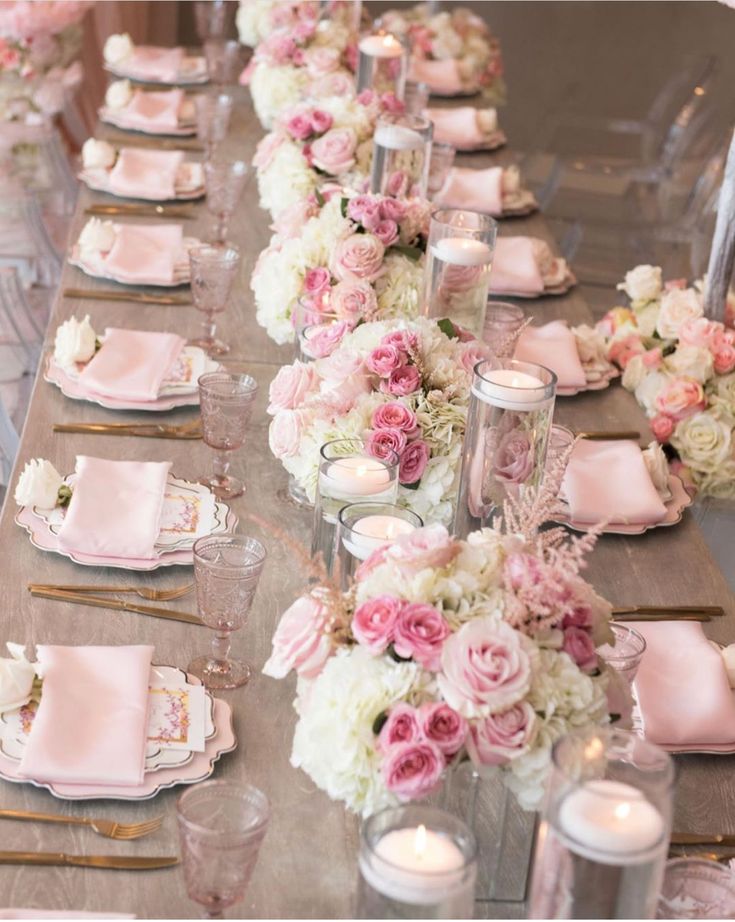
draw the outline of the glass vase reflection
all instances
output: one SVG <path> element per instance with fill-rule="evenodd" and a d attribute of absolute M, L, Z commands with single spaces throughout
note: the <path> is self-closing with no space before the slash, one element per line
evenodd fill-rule
<path fill-rule="evenodd" d="M 385 115 L 378 119 L 373 139 L 373 155 L 370 192 L 395 197 L 426 197 L 432 148 L 433 123 L 423 116 L 410 114 L 406 115 Z"/>
<path fill-rule="evenodd" d="M 511 497 L 521 499 L 524 490 L 539 488 L 543 477 L 555 398 L 556 376 L 550 370 L 540 366 L 513 360 L 490 358 L 480 362 L 475 366 L 469 407 L 454 531 L 458 537 L 465 538 L 471 531 L 491 525 L 494 517 L 503 513 L 503 503 Z"/>

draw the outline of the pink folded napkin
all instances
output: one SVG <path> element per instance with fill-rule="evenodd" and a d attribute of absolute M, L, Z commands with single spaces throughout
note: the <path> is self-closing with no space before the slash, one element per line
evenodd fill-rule
<path fill-rule="evenodd" d="M 646 739 L 658 744 L 672 747 L 729 745 L 735 748 L 735 698 L 729 684 L 722 655 L 707 639 L 699 622 L 667 622 L 630 624 L 645 637 L 647 646 L 635 680 L 635 685 L 644 723 Z"/>
<path fill-rule="evenodd" d="M 171 199 L 176 197 L 176 176 L 184 158 L 183 151 L 166 151 L 146 150 L 138 148 L 121 148 L 115 167 L 110 171 L 109 184 L 110 191 L 117 195 L 150 199 Z"/>
<path fill-rule="evenodd" d="M 487 135 L 480 130 L 477 119 L 477 110 L 473 107 L 468 106 L 450 109 L 426 109 L 426 115 L 434 124 L 433 137 L 434 142 L 449 144 L 459 149 L 465 149 L 478 146 L 487 140 Z"/>
<path fill-rule="evenodd" d="M 136 89 L 131 100 L 122 112 L 131 124 L 135 123 L 150 130 L 157 130 L 174 129 L 179 127 L 179 113 L 184 97 L 184 91 L 180 89 L 174 89 L 166 91 L 145 91 Z"/>
<path fill-rule="evenodd" d="M 544 290 L 544 280 L 535 256 L 533 239 L 528 237 L 504 237 L 496 239 L 490 282 L 490 291 L 497 293 L 516 293 L 532 295 L 542 294 Z M 578 364 L 579 360 L 575 343 L 574 353 Z M 576 376 L 578 372 L 575 366 L 574 373 Z"/>
<path fill-rule="evenodd" d="M 122 399 L 152 401 L 158 398 L 162 383 L 177 361 L 186 342 L 182 337 L 172 334 L 109 328 L 106 332 L 103 344 L 79 375 L 79 382 L 92 393 Z"/>
<path fill-rule="evenodd" d="M 591 524 L 603 521 L 622 524 L 653 524 L 665 518 L 666 509 L 653 484 L 639 446 L 631 441 L 593 441 L 584 439 L 576 442 L 562 482 L 561 493 L 568 503 L 572 521 Z"/>
<path fill-rule="evenodd" d="M 501 215 L 503 209 L 502 190 L 503 168 L 499 167 L 478 170 L 476 169 L 452 167 L 443 186 L 434 199 L 435 203 L 443 207 L 474 210 L 497 216 Z"/>
<path fill-rule="evenodd" d="M 43 679 L 42 697 L 19 767 L 19 773 L 34 780 L 81 784 L 137 785 L 143 782 L 147 729 L 149 678 L 153 646 L 85 647 L 38 645 L 37 659 Z"/>
<path fill-rule="evenodd" d="M 107 271 L 124 282 L 169 285 L 174 282 L 174 271 L 177 256 L 181 248 L 183 239 L 183 229 L 181 225 L 143 225 L 121 224 L 115 226 L 116 235 L 114 245 L 103 262 Z"/>
<path fill-rule="evenodd" d="M 516 346 L 514 358 L 518 360 L 541 365 L 550 369 L 558 376 L 557 388 L 585 387 L 586 377 L 580 360 L 575 337 L 565 321 L 557 320 L 539 327 L 527 327 L 521 334 Z M 494 264 L 491 276 L 491 287 L 496 290 L 492 280 L 495 269 Z"/>
<path fill-rule="evenodd" d="M 458 63 L 455 59 L 435 60 L 429 60 L 417 58 L 412 58 L 410 63 L 409 80 L 426 83 L 433 92 L 449 95 L 463 91 L 463 85 L 459 70 Z"/>
<path fill-rule="evenodd" d="M 180 47 L 168 48 L 153 46 L 135 46 L 131 60 L 125 63 L 129 72 L 139 78 L 145 80 L 168 82 L 175 82 L 180 74 L 184 57 L 184 49 Z"/>
<path fill-rule="evenodd" d="M 60 549 L 108 557 L 152 559 L 155 555 L 154 545 L 158 537 L 165 489 L 171 463 L 115 461 L 78 455 L 76 465 L 76 478 L 72 488 L 73 492 L 64 521 L 57 534 Z"/>

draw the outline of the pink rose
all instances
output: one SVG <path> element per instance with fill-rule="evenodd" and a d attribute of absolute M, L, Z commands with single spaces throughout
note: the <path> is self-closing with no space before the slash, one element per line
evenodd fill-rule
<path fill-rule="evenodd" d="M 421 376 L 415 365 L 402 365 L 391 372 L 389 378 L 385 381 L 381 382 L 381 390 L 389 393 L 395 396 L 406 396 L 413 393 L 421 387 Z M 382 348 L 391 348 L 389 347 L 379 347 Z"/>
<path fill-rule="evenodd" d="M 374 234 L 378 237 L 386 248 L 390 246 L 398 240 L 398 227 L 395 221 L 385 219 L 379 221 L 372 230 Z"/>
<path fill-rule="evenodd" d="M 330 286 L 331 276 L 327 268 L 321 267 L 316 267 L 308 270 L 305 275 L 303 286 L 306 292 L 311 295 L 316 295 L 321 294 L 329 290 Z"/>
<path fill-rule="evenodd" d="M 425 668 L 437 672 L 440 668 L 441 651 L 444 641 L 450 633 L 449 627 L 440 612 L 429 604 L 415 603 L 405 605 L 400 609 L 393 631 L 393 642 L 396 653 L 403 658 L 411 658 Z"/>
<path fill-rule="evenodd" d="M 350 235 L 338 243 L 333 253 L 334 274 L 341 280 L 351 279 L 355 278 L 373 282 L 382 274 L 385 249 L 380 240 L 372 234 L 366 233 Z"/>
<path fill-rule="evenodd" d="M 341 52 L 338 48 L 324 47 L 314 47 L 309 49 L 305 56 L 308 72 L 311 77 L 317 78 L 333 72 L 339 69 L 340 65 Z"/>
<path fill-rule="evenodd" d="M 489 615 L 468 621 L 445 641 L 441 657 L 441 671 L 437 677 L 440 690 L 447 703 L 465 717 L 484 716 L 510 707 L 524 697 L 530 688 L 531 664 L 523 644 L 524 637 L 505 622 L 499 622 Z"/>
<path fill-rule="evenodd" d="M 650 426 L 654 436 L 658 442 L 663 443 L 668 441 L 673 431 L 675 424 L 672 418 L 658 413 L 650 422 Z"/>
<path fill-rule="evenodd" d="M 372 426 L 377 429 L 399 429 L 409 437 L 416 434 L 418 430 L 418 425 L 415 413 L 407 407 L 398 402 L 390 402 L 379 406 L 374 410 L 371 421 Z"/>
<path fill-rule="evenodd" d="M 312 122 L 309 116 L 305 113 L 298 113 L 289 118 L 286 124 L 287 131 L 295 138 L 299 140 L 305 140 L 309 138 L 313 132 Z"/>
<path fill-rule="evenodd" d="M 403 605 L 402 601 L 390 595 L 382 595 L 369 600 L 363 603 L 355 610 L 351 626 L 353 634 L 358 642 L 369 650 L 374 655 L 382 654 L 392 641 L 394 628 L 399 613 Z"/>
<path fill-rule="evenodd" d="M 451 758 L 461 749 L 466 739 L 468 727 L 464 719 L 455 711 L 444 703 L 437 702 L 422 705 L 419 710 L 419 719 L 422 733 L 427 740 L 435 744 L 442 752 L 446 758 Z"/>
<path fill-rule="evenodd" d="M 408 354 L 417 352 L 418 348 L 418 337 L 416 333 L 405 330 L 394 330 L 383 337 L 381 341 L 381 345 L 389 345 L 394 346 L 403 352 Z"/>
<path fill-rule="evenodd" d="M 681 345 L 712 349 L 723 326 L 715 321 L 711 321 L 704 317 L 696 317 L 685 320 L 680 326 L 678 333 Z"/>
<path fill-rule="evenodd" d="M 280 136 L 277 132 L 270 132 L 258 143 L 253 161 L 253 165 L 260 170 L 267 170 L 272 163 L 276 150 L 283 144 L 285 139 Z"/>
<path fill-rule="evenodd" d="M 386 113 L 399 115 L 405 113 L 405 105 L 401 100 L 397 98 L 393 92 L 386 92 L 381 95 L 380 100 L 381 106 Z"/>
<path fill-rule="evenodd" d="M 418 529 L 406 535 L 400 536 L 387 552 L 389 557 L 403 570 L 409 572 L 417 572 L 425 568 L 442 568 L 449 565 L 461 550 L 461 545 L 451 537 L 444 526 L 436 524 Z"/>
<path fill-rule="evenodd" d="M 380 201 L 379 208 L 380 218 L 384 220 L 390 220 L 399 223 L 405 217 L 406 209 L 404 203 L 396 199 L 390 198 L 384 198 Z"/>
<path fill-rule="evenodd" d="M 540 561 L 535 555 L 520 553 L 512 553 L 507 557 L 504 568 L 504 578 L 506 586 L 509 590 L 516 592 L 524 588 L 528 588 L 539 584 L 544 576 Z"/>
<path fill-rule="evenodd" d="M 416 709 L 405 703 L 400 703 L 391 708 L 386 721 L 380 732 L 378 740 L 378 747 L 379 751 L 386 753 L 394 746 L 401 744 L 417 742 L 420 738 L 421 734 L 419 723 L 419 715 Z"/>
<path fill-rule="evenodd" d="M 717 374 L 722 375 L 730 373 L 735 367 L 735 346 L 726 339 L 721 339 L 713 350 L 714 364 L 714 369 Z"/>
<path fill-rule="evenodd" d="M 277 213 L 272 228 L 276 234 L 287 239 L 299 236 L 306 221 L 318 214 L 319 209 L 315 202 L 308 198 L 299 201 Z"/>
<path fill-rule="evenodd" d="M 350 218 L 357 223 L 363 224 L 369 230 L 380 221 L 380 217 L 379 204 L 372 195 L 359 195 L 349 200 L 347 207 L 347 213 Z"/>
<path fill-rule="evenodd" d="M 565 629 L 562 648 L 578 666 L 582 671 L 589 672 L 597 667 L 597 655 L 590 633 L 582 627 L 570 626 Z"/>
<path fill-rule="evenodd" d="M 371 431 L 367 436 L 365 442 L 368 453 L 372 456 L 379 459 L 387 461 L 395 456 L 400 456 L 401 452 L 405 449 L 407 441 L 406 435 L 398 429 L 390 429 L 384 428 Z"/>
<path fill-rule="evenodd" d="M 591 606 L 585 603 L 579 603 L 569 612 L 563 617 L 562 624 L 563 628 L 574 626 L 584 628 L 592 627 L 593 623 L 593 612 Z"/>
<path fill-rule="evenodd" d="M 488 345 L 476 341 L 469 343 L 462 353 L 461 359 L 463 366 L 468 373 L 472 374 L 477 363 L 490 357 L 491 351 Z"/>
<path fill-rule="evenodd" d="M 279 410 L 297 408 L 303 401 L 315 383 L 316 375 L 312 365 L 297 361 L 290 365 L 282 366 L 271 383 L 269 390 L 269 405 L 266 411 L 273 416 Z"/>
<path fill-rule="evenodd" d="M 348 320 L 335 323 L 322 324 L 309 330 L 309 335 L 304 340 L 302 347 L 304 353 L 314 359 L 324 358 L 332 354 L 339 345 L 346 334 L 351 331 L 352 325 Z"/>
<path fill-rule="evenodd" d="M 357 97 L 357 102 L 364 106 L 368 106 L 372 104 L 376 98 L 376 94 L 372 89 L 366 88 L 360 92 L 360 93 Z"/>
<path fill-rule="evenodd" d="M 276 413 L 269 427 L 269 447 L 276 458 L 281 459 L 294 456 L 298 453 L 302 431 L 302 411 L 294 410 L 281 410 Z"/>
<path fill-rule="evenodd" d="M 369 320 L 378 308 L 377 296 L 369 282 L 358 280 L 346 280 L 339 282 L 330 292 L 330 308 L 337 316 L 356 320 L 364 318 Z"/>
<path fill-rule="evenodd" d="M 281 679 L 292 669 L 305 678 L 314 678 L 319 674 L 332 651 L 331 641 L 325 632 L 329 619 L 329 613 L 325 606 L 312 596 L 302 596 L 281 617 L 273 637 L 271 655 L 263 668 L 263 673 L 274 678 Z"/>
<path fill-rule="evenodd" d="M 419 482 L 424 473 L 430 457 L 430 449 L 424 441 L 419 439 L 409 443 L 400 455 L 399 472 L 399 482 L 405 485 Z"/>
<path fill-rule="evenodd" d="M 669 416 L 677 422 L 690 416 L 704 409 L 706 405 L 703 389 L 701 384 L 693 379 L 685 377 L 680 377 L 672 380 L 665 385 L 655 398 L 655 405 L 659 412 Z"/>
<path fill-rule="evenodd" d="M 382 378 L 389 378 L 394 371 L 400 368 L 404 361 L 404 357 L 401 353 L 395 346 L 385 345 L 380 345 L 374 349 L 366 359 L 366 366 L 375 374 Z"/>
<path fill-rule="evenodd" d="M 522 754 L 533 736 L 536 718 L 533 708 L 527 701 L 521 701 L 501 713 L 490 715 L 479 721 L 471 724 L 467 748 L 473 762 L 477 765 L 502 765 Z"/>
<path fill-rule="evenodd" d="M 627 365 L 631 358 L 646 351 L 639 335 L 635 334 L 626 335 L 628 336 L 613 340 L 608 349 L 608 357 L 610 361 L 615 363 L 624 369 Z"/>
<path fill-rule="evenodd" d="M 310 118 L 312 130 L 316 134 L 323 134 L 331 128 L 333 123 L 332 115 L 322 110 L 316 109 L 312 111 Z"/>
<path fill-rule="evenodd" d="M 406 172 L 401 170 L 397 170 L 390 174 L 386 184 L 386 192 L 391 196 L 398 197 L 405 196 L 409 191 L 410 178 Z"/>
<path fill-rule="evenodd" d="M 311 97 L 315 99 L 326 98 L 333 96 L 349 96 L 354 90 L 355 77 L 345 71 L 341 70 L 340 71 L 329 73 L 312 81 L 309 89 Z"/>
<path fill-rule="evenodd" d="M 342 348 L 327 358 L 319 361 L 317 366 L 319 375 L 327 382 L 340 383 L 350 378 L 365 377 L 366 372 L 362 357 L 357 353 L 346 348 Z"/>
<path fill-rule="evenodd" d="M 663 359 L 663 354 L 660 347 L 655 347 L 641 354 L 641 359 L 644 366 L 650 370 L 656 370 L 661 366 Z"/>
<path fill-rule="evenodd" d="M 439 748 L 434 743 L 422 742 L 420 743 L 404 743 L 392 747 L 384 760 L 381 768 L 384 781 L 388 790 L 397 796 L 399 800 L 404 801 L 422 798 L 432 793 L 439 787 L 445 764 L 444 758 Z"/>
<path fill-rule="evenodd" d="M 353 129 L 348 128 L 331 129 L 311 143 L 311 156 L 314 166 L 327 173 L 335 176 L 349 171 L 355 164 L 354 154 L 357 144 L 357 138 Z"/>
<path fill-rule="evenodd" d="M 534 467 L 533 448 L 527 433 L 518 429 L 513 429 L 502 436 L 497 447 L 494 458 L 494 476 L 499 481 L 510 484 L 524 484 L 533 471 Z"/>

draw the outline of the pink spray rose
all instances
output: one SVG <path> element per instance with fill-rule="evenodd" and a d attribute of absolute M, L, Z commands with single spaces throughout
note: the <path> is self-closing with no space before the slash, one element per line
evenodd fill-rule
<path fill-rule="evenodd" d="M 382 654 L 392 641 L 394 628 L 398 615 L 403 605 L 402 601 L 390 595 L 383 595 L 371 599 L 361 604 L 355 611 L 351 625 L 353 633 L 357 641 L 375 655 Z"/>
<path fill-rule="evenodd" d="M 390 220 L 398 224 L 404 217 L 406 213 L 406 206 L 399 200 L 391 198 L 384 198 L 380 203 L 379 208 L 379 212 L 381 220 Z"/>
<path fill-rule="evenodd" d="M 366 359 L 366 367 L 375 374 L 382 378 L 389 378 L 393 372 L 401 367 L 405 359 L 401 352 L 395 346 L 387 345 L 380 345 L 374 349 Z"/>
<path fill-rule="evenodd" d="M 597 657 L 594 644 L 588 631 L 580 627 L 570 626 L 565 629 L 562 648 L 579 667 L 583 671 L 588 672 L 597 667 Z"/>
<path fill-rule="evenodd" d="M 329 270 L 324 267 L 316 267 L 308 270 L 305 275 L 303 284 L 305 292 L 311 295 L 321 294 L 329 290 L 331 277 Z"/>
<path fill-rule="evenodd" d="M 366 194 L 364 195 L 359 195 L 349 199 L 347 206 L 347 214 L 349 218 L 358 223 L 362 223 L 364 214 L 375 210 L 379 215 L 378 207 L 373 196 Z"/>
<path fill-rule="evenodd" d="M 608 359 L 624 369 L 627 365 L 630 359 L 645 352 L 645 348 L 638 334 L 630 334 L 630 335 L 613 340 L 608 349 Z"/>
<path fill-rule="evenodd" d="M 381 768 L 384 781 L 388 790 L 397 796 L 399 800 L 406 801 L 422 798 L 432 793 L 438 788 L 445 765 L 445 761 L 440 749 L 433 743 L 426 742 L 414 743 L 410 742 L 397 745 L 391 748 L 384 760 Z"/>
<path fill-rule="evenodd" d="M 678 422 L 704 409 L 706 405 L 702 384 L 692 378 L 680 377 L 672 380 L 663 387 L 656 397 L 655 402 L 656 407 L 659 412 L 669 416 L 674 420 Z"/>
<path fill-rule="evenodd" d="M 460 750 L 466 739 L 468 727 L 466 721 L 455 711 L 447 705 L 441 702 L 423 704 L 419 709 L 419 720 L 424 738 L 433 743 L 440 749 L 446 758 L 450 758 Z"/>
<path fill-rule="evenodd" d="M 312 135 L 313 131 L 312 121 L 307 113 L 297 113 L 287 120 L 286 128 L 290 135 L 299 140 L 306 140 Z"/>
<path fill-rule="evenodd" d="M 326 74 L 313 80 L 310 85 L 309 90 L 310 95 L 315 99 L 325 98 L 333 96 L 347 96 L 353 92 L 355 79 L 353 75 L 343 70 L 338 71 Z"/>
<path fill-rule="evenodd" d="M 371 230 L 381 241 L 386 248 L 389 247 L 397 241 L 398 237 L 398 227 L 395 221 L 388 219 L 383 219 L 378 222 Z"/>
<path fill-rule="evenodd" d="M 401 453 L 399 467 L 399 483 L 404 484 L 418 483 L 423 475 L 430 457 L 430 450 L 428 446 L 423 440 L 418 439 L 409 443 Z"/>
<path fill-rule="evenodd" d="M 386 112 L 390 114 L 395 114 L 399 115 L 405 113 L 405 104 L 401 100 L 397 98 L 393 92 L 386 92 L 381 95 L 380 100 L 381 105 Z"/>
<path fill-rule="evenodd" d="M 371 431 L 368 435 L 365 441 L 366 448 L 369 454 L 374 457 L 383 460 L 387 460 L 395 455 L 400 455 L 402 451 L 406 448 L 407 439 L 405 433 L 398 429 L 392 429 L 384 428 Z"/>
<path fill-rule="evenodd" d="M 730 331 L 726 331 L 724 335 L 718 337 L 713 349 L 714 365 L 714 370 L 717 374 L 722 375 L 732 372 L 735 368 L 735 346 L 732 340 Z"/>
<path fill-rule="evenodd" d="M 323 358 L 331 355 L 341 342 L 343 338 L 352 328 L 352 323 L 343 320 L 332 324 L 323 324 L 309 331 L 309 336 L 305 340 L 302 347 L 303 352 L 315 359 Z"/>
<path fill-rule="evenodd" d="M 374 429 L 399 429 L 409 437 L 417 434 L 418 426 L 416 416 L 414 412 L 399 402 L 390 402 L 379 406 L 374 410 L 371 422 Z"/>
<path fill-rule="evenodd" d="M 472 761 L 477 765 L 502 765 L 521 754 L 532 738 L 536 717 L 533 709 L 527 701 L 521 701 L 501 713 L 489 715 L 482 720 L 471 724 L 467 747 Z"/>
<path fill-rule="evenodd" d="M 443 643 L 451 631 L 442 615 L 434 606 L 420 603 L 406 604 L 400 610 L 394 627 L 393 636 L 394 649 L 399 656 L 412 659 L 431 671 L 438 671 Z"/>
<path fill-rule="evenodd" d="M 654 436 L 658 442 L 663 443 L 667 442 L 673 432 L 675 425 L 674 420 L 670 417 L 658 413 L 650 422 L 650 426 Z"/>
<path fill-rule="evenodd" d="M 331 128 L 333 123 L 333 118 L 331 114 L 322 110 L 314 109 L 310 116 L 311 126 L 315 134 L 323 134 Z"/>
<path fill-rule="evenodd" d="M 406 396 L 413 393 L 421 387 L 421 376 L 415 365 L 402 365 L 391 372 L 387 381 L 381 382 L 381 390 L 396 396 Z"/>
<path fill-rule="evenodd" d="M 407 173 L 401 170 L 396 170 L 391 173 L 386 184 L 386 191 L 388 195 L 396 197 L 405 196 L 408 192 L 410 179 Z"/>
<path fill-rule="evenodd" d="M 444 526 L 436 524 L 417 529 L 406 535 L 402 535 L 389 549 L 388 554 L 392 560 L 399 565 L 400 569 L 409 572 L 417 572 L 425 568 L 442 568 L 449 565 L 461 550 L 461 545 L 451 537 Z"/>
<path fill-rule="evenodd" d="M 446 702 L 465 717 L 484 716 L 509 707 L 522 699 L 530 689 L 531 667 L 529 657 L 523 646 L 523 636 L 505 622 L 499 622 L 488 615 L 466 623 L 445 641 L 441 658 L 442 670 L 437 677 L 440 690 Z"/>
<path fill-rule="evenodd" d="M 385 248 L 379 239 L 371 234 L 366 233 L 350 235 L 338 243 L 333 254 L 333 272 L 341 280 L 355 278 L 373 282 L 380 276 L 383 270 L 383 265 Z"/>
<path fill-rule="evenodd" d="M 281 617 L 273 637 L 271 655 L 262 670 L 265 674 L 278 679 L 284 678 L 292 668 L 304 678 L 313 678 L 320 673 L 332 650 L 331 641 L 325 631 L 329 617 L 329 612 L 314 596 L 302 596 Z"/>
<path fill-rule="evenodd" d="M 461 358 L 463 366 L 468 373 L 472 373 L 476 364 L 481 361 L 490 357 L 491 352 L 490 348 L 487 344 L 474 341 L 467 345 L 462 354 Z"/>
<path fill-rule="evenodd" d="M 518 429 L 514 429 L 502 436 L 496 451 L 494 461 L 494 474 L 497 480 L 510 484 L 524 484 L 533 471 L 534 467 L 533 451 L 528 434 Z"/>
<path fill-rule="evenodd" d="M 418 350 L 418 337 L 416 333 L 405 330 L 394 330 L 383 337 L 381 341 L 381 345 L 389 345 L 394 346 L 402 352 L 407 354 L 414 353 Z"/>
<path fill-rule="evenodd" d="M 386 721 L 379 734 L 378 745 L 379 750 L 386 753 L 394 746 L 399 744 L 417 742 L 420 738 L 421 732 L 419 724 L 419 715 L 416 709 L 407 704 L 400 703 L 391 708 Z"/>
<path fill-rule="evenodd" d="M 712 349 L 722 328 L 721 324 L 703 317 L 695 317 L 684 321 L 679 328 L 680 345 Z"/>
<path fill-rule="evenodd" d="M 314 166 L 325 172 L 336 176 L 346 172 L 352 168 L 355 162 L 354 155 L 357 144 L 357 138 L 353 129 L 348 128 L 331 129 L 312 143 L 311 148 L 311 155 Z"/>
<path fill-rule="evenodd" d="M 340 317 L 356 320 L 363 318 L 369 319 L 377 310 L 378 306 L 377 297 L 373 288 L 368 282 L 357 280 L 346 280 L 339 282 L 330 292 L 330 309 Z"/>
<path fill-rule="evenodd" d="M 278 410 L 297 408 L 315 383 L 316 373 L 311 364 L 306 364 L 296 360 L 292 365 L 282 366 L 271 383 L 269 390 L 269 405 L 266 411 L 273 416 Z"/>

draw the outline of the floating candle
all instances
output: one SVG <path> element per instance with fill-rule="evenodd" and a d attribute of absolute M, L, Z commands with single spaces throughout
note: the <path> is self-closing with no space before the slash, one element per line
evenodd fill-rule
<path fill-rule="evenodd" d="M 389 33 L 382 35 L 373 35 L 364 37 L 360 42 L 358 47 L 360 52 L 371 57 L 386 58 L 392 58 L 401 56 L 404 52 L 403 46 L 399 40 Z"/>
<path fill-rule="evenodd" d="M 481 382 L 473 384 L 473 393 L 483 401 L 503 409 L 529 411 L 546 406 L 550 399 L 547 385 L 539 378 L 533 375 L 512 369 L 494 369 L 483 373 Z"/>
<path fill-rule="evenodd" d="M 432 246 L 431 251 L 434 257 L 450 264 L 464 266 L 476 266 L 488 264 L 492 261 L 493 250 L 482 241 L 467 237 L 445 237 L 440 239 Z"/>
<path fill-rule="evenodd" d="M 390 150 L 411 150 L 423 148 L 427 143 L 420 133 L 406 126 L 394 124 L 384 124 L 379 124 L 374 135 L 374 143 Z"/>
<path fill-rule="evenodd" d="M 320 476 L 320 488 L 324 494 L 334 498 L 347 498 L 379 494 L 388 490 L 391 484 L 390 472 L 384 463 L 374 458 L 361 456 L 340 458 L 332 462 Z"/>
<path fill-rule="evenodd" d="M 368 515 L 354 523 L 348 533 L 343 536 L 343 543 L 346 549 L 355 557 L 360 560 L 365 560 L 376 550 L 395 541 L 400 535 L 407 534 L 415 530 L 415 526 L 404 519 L 389 515 Z"/>

